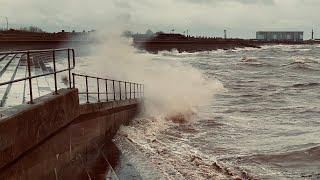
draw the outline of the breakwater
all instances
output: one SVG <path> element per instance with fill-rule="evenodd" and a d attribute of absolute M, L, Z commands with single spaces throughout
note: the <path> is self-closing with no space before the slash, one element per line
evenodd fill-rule
<path fill-rule="evenodd" d="M 229 38 L 207 37 L 203 37 L 187 36 L 180 34 L 157 33 L 152 35 L 138 34 L 132 35 L 133 39 L 133 44 L 136 48 L 147 51 L 153 53 L 157 53 L 160 51 L 170 51 L 174 49 L 180 52 L 190 52 L 209 51 L 221 49 L 221 50 L 225 50 L 250 47 L 251 48 L 260 48 L 265 45 L 292 45 L 315 44 L 319 44 L 319 41 L 315 40 L 301 41 L 287 41 L 283 40 L 265 41 L 254 39 Z"/>

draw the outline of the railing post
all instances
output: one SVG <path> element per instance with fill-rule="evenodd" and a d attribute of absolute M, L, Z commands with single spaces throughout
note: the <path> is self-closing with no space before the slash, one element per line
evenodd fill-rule
<path fill-rule="evenodd" d="M 114 82 L 116 81 L 114 80 L 112 80 L 113 84 L 113 90 L 114 102 L 116 99 L 115 86 Z"/>
<path fill-rule="evenodd" d="M 138 98 L 138 84 L 137 83 L 135 84 L 136 88 L 136 98 Z"/>
<path fill-rule="evenodd" d="M 55 90 L 55 94 L 57 94 L 57 78 L 56 67 L 55 54 L 55 50 L 52 50 L 53 61 L 54 75 Z"/>
<path fill-rule="evenodd" d="M 127 82 L 125 80 L 125 99 L 127 99 Z"/>
<path fill-rule="evenodd" d="M 136 97 L 139 98 L 139 87 L 138 89 L 139 85 L 140 84 L 136 84 Z"/>
<path fill-rule="evenodd" d="M 133 83 L 134 87 L 133 85 L 134 89 L 133 90 L 134 100 L 135 98 L 135 85 L 137 84 Z"/>
<path fill-rule="evenodd" d="M 87 103 L 89 103 L 89 96 L 88 83 L 88 77 L 86 74 L 85 78 L 86 82 L 86 93 Z"/>
<path fill-rule="evenodd" d="M 119 92 L 120 100 L 122 100 L 121 87 L 121 81 L 119 81 Z"/>
<path fill-rule="evenodd" d="M 130 99 L 133 99 L 131 97 L 132 93 L 131 86 L 132 83 L 131 82 L 129 83 L 130 87 Z"/>
<path fill-rule="evenodd" d="M 75 53 L 74 49 L 72 49 L 72 53 L 73 61 L 73 69 L 75 66 Z"/>
<path fill-rule="evenodd" d="M 141 96 L 143 99 L 143 94 L 142 89 L 143 85 L 141 83 Z"/>
<path fill-rule="evenodd" d="M 107 83 L 108 85 L 108 80 L 105 80 L 106 94 L 106 101 L 108 101 L 108 86 Z"/>
<path fill-rule="evenodd" d="M 99 82 L 99 78 L 97 78 L 97 82 L 98 96 L 98 102 L 100 102 L 100 91 Z"/>
<path fill-rule="evenodd" d="M 31 104 L 33 104 L 33 100 L 32 85 L 31 72 L 30 57 L 30 53 L 28 50 L 27 55 L 27 63 L 28 73 L 29 87 L 30 103 Z"/>
<path fill-rule="evenodd" d="M 136 84 L 136 98 L 140 98 L 137 96 L 139 95 L 138 90 L 139 92 L 138 85 L 136 82 L 135 86 Z"/>
<path fill-rule="evenodd" d="M 75 88 L 75 75 L 76 74 L 72 73 L 73 81 L 73 88 Z"/>
<path fill-rule="evenodd" d="M 72 88 L 71 79 L 71 69 L 70 56 L 70 49 L 66 50 L 68 51 L 68 66 L 69 80 L 69 88 L 71 89 Z"/>

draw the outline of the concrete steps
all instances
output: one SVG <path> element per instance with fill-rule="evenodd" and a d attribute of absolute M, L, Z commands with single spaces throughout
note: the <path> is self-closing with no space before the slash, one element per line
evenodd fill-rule
<path fill-rule="evenodd" d="M 42 70 L 44 74 L 53 72 L 52 68 L 51 68 L 50 64 L 46 63 L 42 61 L 40 61 L 40 65 Z M 55 89 L 54 84 L 54 76 L 52 75 L 48 76 L 45 76 L 45 78 L 52 92 Z"/>
<path fill-rule="evenodd" d="M 24 103 L 25 95 L 25 89 L 26 81 L 23 81 L 12 84 L 12 85 L 11 89 L 7 97 L 6 103 L 3 105 L 9 107 L 17 105 Z M 23 66 L 19 65 L 16 74 L 15 79 L 19 79 L 27 77 L 26 76 L 27 70 L 26 66 Z"/>
<path fill-rule="evenodd" d="M 32 78 L 32 84 L 33 98 L 41 97 L 40 96 L 40 92 L 38 86 L 38 78 L 34 78 L 33 80 Z M 33 66 L 32 65 L 31 70 L 32 75 L 37 75 L 38 72 L 36 72 L 36 68 L 37 67 Z M 28 89 L 27 90 L 28 92 Z"/>
<path fill-rule="evenodd" d="M 38 77 L 37 79 L 36 77 L 37 84 L 39 95 L 39 96 L 43 96 L 51 93 L 52 92 L 52 88 L 51 90 L 50 86 L 45 77 Z M 44 74 L 43 69 L 41 67 L 39 62 L 38 61 L 35 67 L 35 75 L 39 75 Z"/>
<path fill-rule="evenodd" d="M 14 80 L 20 63 L 21 57 L 23 55 L 14 55 L 9 57 L 9 56 L 5 58 L 5 60 L 0 62 L 1 64 L 1 72 L 0 82 L 5 82 Z M 7 99 L 7 97 L 11 89 L 12 85 L 13 84 L 9 84 L 1 86 L 0 87 L 0 104 L 2 108 L 4 106 Z"/>
<path fill-rule="evenodd" d="M 16 54 L 14 55 L 9 55 L 4 58 L 0 61 L 0 76 L 2 76 L 4 72 L 5 72 L 7 68 L 10 64 L 12 61 L 13 60 L 14 60 L 17 55 Z"/>
<path fill-rule="evenodd" d="M 29 84 L 28 80 L 25 81 L 17 82 L 16 83 L 0 86 L 0 107 L 10 107 L 24 103 L 30 101 Z M 26 64 L 22 59 L 23 54 L 13 54 L 15 55 L 0 56 L 0 82 L 7 82 L 9 81 L 23 78 L 27 76 L 27 68 Z M 32 85 L 33 97 L 34 99 L 51 93 L 54 91 L 54 76 L 52 75 L 50 76 L 40 77 L 32 79 Z M 39 75 L 47 73 L 52 72 L 53 66 L 52 62 L 47 62 L 45 63 L 41 60 L 36 61 L 32 60 L 31 72 L 32 76 Z M 58 76 L 58 89 L 67 87 L 62 81 L 62 77 Z"/>
<path fill-rule="evenodd" d="M 1 61 L 6 57 L 8 56 L 6 55 L 0 55 L 0 61 Z"/>

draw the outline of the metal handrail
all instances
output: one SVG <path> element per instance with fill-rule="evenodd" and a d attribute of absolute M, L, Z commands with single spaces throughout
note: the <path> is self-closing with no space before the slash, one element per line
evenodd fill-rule
<path fill-rule="evenodd" d="M 74 73 L 72 73 L 73 79 L 73 88 L 76 88 L 76 82 L 75 77 L 81 77 L 85 78 L 85 92 L 78 92 L 78 94 L 85 94 L 86 96 L 86 103 L 90 103 L 89 96 L 90 94 L 95 95 L 97 95 L 97 98 L 98 102 L 101 102 L 101 98 L 100 95 L 106 95 L 106 101 L 110 101 L 111 100 L 115 101 L 118 100 L 131 99 L 142 98 L 144 95 L 144 85 L 139 83 L 124 81 L 117 80 L 86 75 Z M 97 89 L 93 91 L 94 92 L 89 91 L 88 80 L 90 79 L 95 79 L 97 84 Z M 100 89 L 101 85 L 100 81 L 104 81 L 105 88 L 103 89 L 106 91 L 101 92 Z M 112 83 L 112 92 L 109 91 L 108 86 L 108 82 Z M 113 95 L 113 99 L 109 99 L 109 95 Z M 121 88 L 121 85 L 124 85 L 124 89 Z M 115 97 L 119 97 L 118 99 Z"/>
<path fill-rule="evenodd" d="M 27 77 L 0 83 L 0 86 L 11 84 L 22 81 L 24 81 L 28 80 L 29 88 L 30 101 L 29 103 L 33 104 L 32 80 L 32 79 L 45 76 L 54 75 L 55 93 L 57 94 L 58 89 L 57 84 L 57 74 L 63 72 L 68 71 L 69 79 L 69 87 L 72 88 L 71 77 L 71 72 L 75 67 L 75 54 L 74 49 L 64 48 L 66 49 L 52 49 L 38 50 L 18 51 L 4 52 L 0 52 L 0 55 L 21 54 L 26 55 L 27 59 Z M 51 55 L 53 63 L 53 72 L 41 74 L 39 75 L 33 75 L 32 77 L 31 70 L 31 55 L 34 53 L 51 53 Z M 68 67 L 64 69 L 60 70 L 56 70 L 56 52 L 61 52 L 59 51 L 63 51 L 67 52 L 68 58 Z M 72 65 L 71 67 L 71 63 L 72 61 Z"/>
<path fill-rule="evenodd" d="M 74 53 L 74 49 L 66 48 L 60 48 L 56 49 L 50 49 L 34 50 L 30 50 L 16 51 L 12 51 L 0 52 L 0 55 L 15 54 L 22 54 L 30 52 L 31 53 L 47 52 L 49 52 L 56 51 L 54 52 L 62 51 L 66 51 L 68 50 L 73 51 L 73 55 Z"/>

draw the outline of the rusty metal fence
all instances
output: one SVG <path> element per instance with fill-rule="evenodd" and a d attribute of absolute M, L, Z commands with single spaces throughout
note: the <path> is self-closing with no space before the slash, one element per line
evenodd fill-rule
<path fill-rule="evenodd" d="M 73 78 L 72 83 L 73 81 L 73 88 L 79 88 L 79 95 L 83 95 L 87 104 L 93 101 L 99 102 L 104 101 L 108 102 L 109 101 L 123 100 L 132 99 L 143 98 L 144 94 L 144 85 L 139 83 L 130 82 L 104 78 L 86 75 L 80 74 L 72 73 Z M 80 99 L 81 101 L 81 96 Z"/>

